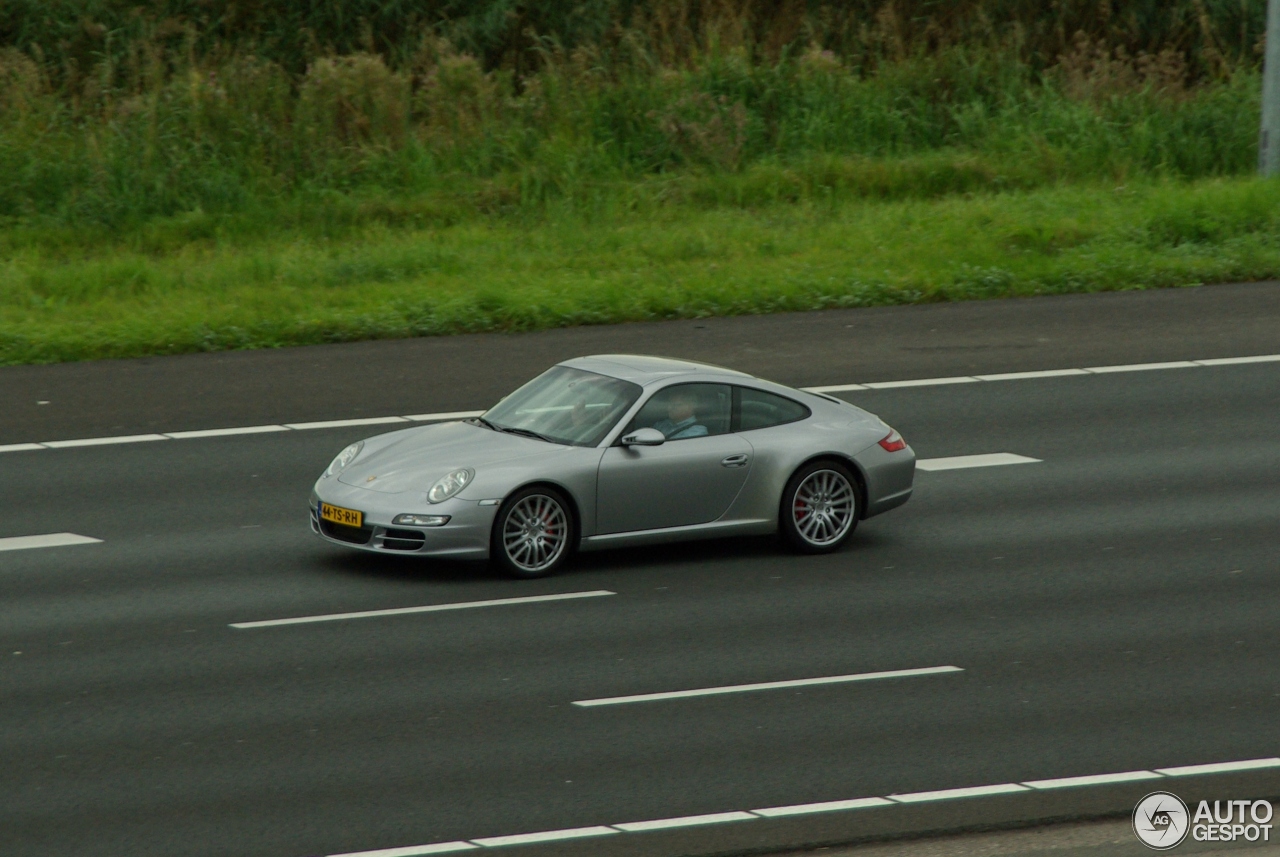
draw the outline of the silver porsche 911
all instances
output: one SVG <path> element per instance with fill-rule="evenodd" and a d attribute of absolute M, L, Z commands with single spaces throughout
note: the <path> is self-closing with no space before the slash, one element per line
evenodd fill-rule
<path fill-rule="evenodd" d="M 912 492 L 916 456 L 902 438 L 877 417 L 837 398 L 800 391 L 720 367 L 651 356 L 601 355 L 567 360 L 542 373 L 475 419 L 408 428 L 370 438 L 345 448 L 317 480 L 311 498 L 311 528 L 325 540 L 370 551 L 475 559 L 489 558 L 519 578 L 541 577 L 557 569 L 574 551 L 743 534 L 780 533 L 793 548 L 804 553 L 834 552 L 852 535 L 858 521 L 905 503 Z"/>

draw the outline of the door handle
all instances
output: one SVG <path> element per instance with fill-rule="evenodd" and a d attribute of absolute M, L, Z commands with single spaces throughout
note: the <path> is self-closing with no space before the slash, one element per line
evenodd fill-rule
<path fill-rule="evenodd" d="M 721 462 L 722 466 L 729 468 L 743 467 L 748 463 L 749 457 L 747 454 L 736 454 L 724 458 Z"/>

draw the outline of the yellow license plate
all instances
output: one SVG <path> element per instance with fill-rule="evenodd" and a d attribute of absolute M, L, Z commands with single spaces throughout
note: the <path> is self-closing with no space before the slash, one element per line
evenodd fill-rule
<path fill-rule="evenodd" d="M 363 516 L 362 512 L 335 506 L 321 502 L 320 507 L 320 517 L 325 520 L 339 524 L 358 528 L 362 526 Z"/>

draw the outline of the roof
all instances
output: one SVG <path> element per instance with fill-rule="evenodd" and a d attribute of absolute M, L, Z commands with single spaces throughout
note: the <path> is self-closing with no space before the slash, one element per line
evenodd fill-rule
<path fill-rule="evenodd" d="M 679 375 L 716 375 L 743 378 L 752 377 L 744 373 L 713 365 L 662 357 L 642 355 L 609 354 L 586 356 L 563 361 L 563 365 L 607 375 L 643 385 Z"/>

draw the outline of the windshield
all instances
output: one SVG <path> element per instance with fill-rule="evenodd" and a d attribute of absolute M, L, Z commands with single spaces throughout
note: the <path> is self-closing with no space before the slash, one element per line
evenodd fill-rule
<path fill-rule="evenodd" d="M 595 446 L 638 398 L 643 390 L 639 385 L 594 373 L 557 365 L 521 387 L 483 415 L 482 419 L 498 429 L 533 432 L 555 442 L 584 446 Z"/>

